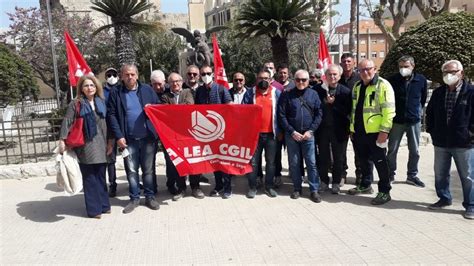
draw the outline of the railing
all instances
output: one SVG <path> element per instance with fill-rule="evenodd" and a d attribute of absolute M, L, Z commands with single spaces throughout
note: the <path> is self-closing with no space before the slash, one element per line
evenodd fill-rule
<path fill-rule="evenodd" d="M 4 121 L 0 122 L 0 165 L 26 163 L 44 161 L 50 159 L 53 155 L 53 151 L 57 144 L 59 133 L 61 118 L 57 119 L 48 118 L 40 119 L 21 119 L 17 116 L 11 121 Z M 49 119 L 52 123 L 48 123 Z"/>
<path fill-rule="evenodd" d="M 31 117 L 31 114 L 35 114 L 37 115 L 51 113 L 52 110 L 57 109 L 57 100 L 54 98 L 49 98 L 47 99 L 40 99 L 36 102 L 32 101 L 24 101 L 20 102 L 13 107 L 13 117 L 19 117 L 24 118 Z M 4 114 L 5 108 L 0 108 L 0 120 Z"/>

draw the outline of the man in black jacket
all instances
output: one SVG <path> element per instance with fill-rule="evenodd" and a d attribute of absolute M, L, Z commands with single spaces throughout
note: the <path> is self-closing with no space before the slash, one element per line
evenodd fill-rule
<path fill-rule="evenodd" d="M 328 66 L 325 72 L 326 82 L 323 84 L 315 86 L 317 92 L 322 103 L 323 118 L 316 134 L 319 154 L 317 158 L 318 162 L 318 168 L 321 178 L 320 191 L 323 192 L 328 189 L 329 180 L 328 171 L 331 165 L 331 153 L 333 158 L 332 171 L 332 187 L 331 189 L 333 194 L 338 194 L 340 190 L 340 184 L 344 169 L 344 159 L 346 152 L 347 143 L 349 136 L 349 116 L 351 111 L 352 105 L 351 91 L 346 87 L 338 83 L 342 73 L 342 68 L 338 65 L 333 64 Z"/>
<path fill-rule="evenodd" d="M 300 169 L 301 165 L 301 153 L 304 158 L 307 167 L 309 188 L 310 188 L 310 199 L 315 202 L 320 202 L 322 197 L 318 194 L 319 184 L 319 179 L 318 172 L 316 168 L 315 147 L 315 139 L 314 134 L 321 123 L 322 111 L 320 107 L 321 103 L 317 93 L 309 87 L 309 73 L 305 70 L 298 70 L 295 74 L 296 89 L 290 91 L 282 94 L 278 104 L 278 116 L 279 122 L 285 134 L 285 139 L 287 144 L 290 173 L 293 181 L 294 191 L 291 195 L 291 198 L 295 199 L 299 198 L 302 192 L 302 174 Z"/>
<path fill-rule="evenodd" d="M 419 151 L 419 143 L 421 128 L 421 114 L 427 98 L 427 83 L 426 78 L 422 75 L 414 72 L 415 65 L 414 58 L 410 56 L 402 56 L 398 61 L 399 72 L 388 79 L 394 91 L 395 99 L 396 115 L 393 120 L 393 124 L 389 135 L 388 152 L 387 157 L 390 170 L 390 180 L 394 181 L 397 164 L 397 154 L 403 134 L 406 134 L 408 144 L 409 156 L 407 166 L 407 174 L 406 183 L 421 187 L 426 186 L 417 176 L 418 171 Z"/>
<path fill-rule="evenodd" d="M 463 216 L 467 219 L 474 219 L 474 189 L 473 184 L 474 168 L 474 86 L 470 85 L 464 78 L 463 66 L 458 60 L 449 60 L 443 64 L 442 68 L 444 85 L 434 90 L 427 108 L 426 115 L 426 129 L 431 135 L 434 147 L 435 155 L 434 161 L 435 181 L 435 187 L 439 200 L 435 203 L 430 205 L 429 208 L 434 210 L 443 208 L 452 204 L 452 197 L 449 190 L 450 176 L 451 160 L 454 159 L 461 182 L 463 193 L 463 205 L 466 210 Z"/>

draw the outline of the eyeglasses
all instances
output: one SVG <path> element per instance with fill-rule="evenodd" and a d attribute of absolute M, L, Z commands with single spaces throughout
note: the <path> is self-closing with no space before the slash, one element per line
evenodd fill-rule
<path fill-rule="evenodd" d="M 460 71 L 459 68 L 458 70 L 454 70 L 444 71 L 441 73 L 446 74 L 455 74 Z"/>
<path fill-rule="evenodd" d="M 242 82 L 245 80 L 243 79 L 235 79 L 232 81 L 237 82 Z"/>
<path fill-rule="evenodd" d="M 206 73 L 201 73 L 201 76 L 210 76 L 214 73 L 210 72 L 204 72 Z"/>
<path fill-rule="evenodd" d="M 172 84 L 175 83 L 179 83 L 183 81 L 181 80 L 174 80 L 169 82 Z"/>
<path fill-rule="evenodd" d="M 113 77 L 111 76 L 116 77 L 117 77 L 117 74 L 113 73 L 109 73 L 105 76 L 108 78 Z"/>
<path fill-rule="evenodd" d="M 258 77 L 258 79 L 263 80 L 268 80 L 271 78 L 267 77 Z"/>
<path fill-rule="evenodd" d="M 308 79 L 306 78 L 295 78 L 295 81 L 299 83 L 299 82 L 303 82 L 303 83 L 308 81 Z"/>
<path fill-rule="evenodd" d="M 194 76 L 192 77 L 198 76 L 198 73 L 196 73 L 188 72 L 187 75 L 190 76 Z"/>
<path fill-rule="evenodd" d="M 152 83 L 152 86 L 158 86 L 162 87 L 163 85 L 163 83 Z"/>
<path fill-rule="evenodd" d="M 375 67 L 366 67 L 368 68 L 363 68 L 359 69 L 361 73 L 362 72 L 368 72 L 373 69 L 375 69 Z"/>

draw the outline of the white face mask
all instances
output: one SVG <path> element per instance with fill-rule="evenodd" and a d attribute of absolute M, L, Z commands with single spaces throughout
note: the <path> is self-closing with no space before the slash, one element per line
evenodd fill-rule
<path fill-rule="evenodd" d="M 111 85 L 114 85 L 118 82 L 118 78 L 113 76 L 112 76 L 107 79 L 107 83 Z"/>
<path fill-rule="evenodd" d="M 205 84 L 210 84 L 213 80 L 213 75 L 205 75 L 201 77 L 203 78 L 202 79 Z"/>
<path fill-rule="evenodd" d="M 459 77 L 457 75 L 448 73 L 449 74 L 444 75 L 443 78 L 444 83 L 448 85 L 449 86 L 456 84 L 459 80 Z"/>
<path fill-rule="evenodd" d="M 408 68 L 400 68 L 399 71 L 400 75 L 404 77 L 408 77 L 411 76 L 412 72 L 412 69 Z"/>

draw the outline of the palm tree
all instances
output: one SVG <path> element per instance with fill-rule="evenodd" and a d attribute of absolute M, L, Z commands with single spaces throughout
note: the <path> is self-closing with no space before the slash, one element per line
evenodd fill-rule
<path fill-rule="evenodd" d="M 240 13 L 237 17 L 236 29 L 240 32 L 237 36 L 241 38 L 249 38 L 265 35 L 270 36 L 273 58 L 275 65 L 288 64 L 289 58 L 287 39 L 289 35 L 293 33 L 314 32 L 317 30 L 317 23 L 314 13 L 310 13 L 311 1 L 291 0 L 251 0 L 240 8 Z"/>
<path fill-rule="evenodd" d="M 110 16 L 112 22 L 97 29 L 94 33 L 94 35 L 101 31 L 113 28 L 115 36 L 115 48 L 118 61 L 121 65 L 128 63 L 136 63 L 136 58 L 131 31 L 150 31 L 159 27 L 157 23 L 151 23 L 141 22 L 134 19 L 132 17 L 153 7 L 153 4 L 147 3 L 147 0 L 91 0 L 92 5 L 91 9 L 95 10 L 104 14 Z"/>

